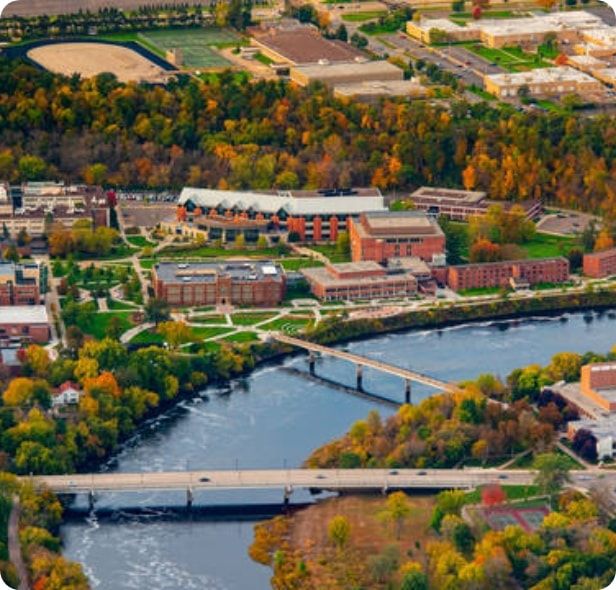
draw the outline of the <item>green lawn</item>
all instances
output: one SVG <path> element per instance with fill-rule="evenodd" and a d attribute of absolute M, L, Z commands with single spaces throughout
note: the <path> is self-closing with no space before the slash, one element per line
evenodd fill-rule
<path fill-rule="evenodd" d="M 163 336 L 155 332 L 148 330 L 144 330 L 133 337 L 130 341 L 131 344 L 150 345 L 156 345 L 161 346 L 164 341 Z"/>
<path fill-rule="evenodd" d="M 342 15 L 342 20 L 349 22 L 363 22 L 376 19 L 387 15 L 387 11 L 365 11 L 367 12 L 347 13 Z"/>
<path fill-rule="evenodd" d="M 191 329 L 193 333 L 195 340 L 203 340 L 211 338 L 225 334 L 231 332 L 233 328 L 223 327 L 196 327 L 192 326 Z"/>
<path fill-rule="evenodd" d="M 306 318 L 300 318 L 282 317 L 262 325 L 260 328 L 264 330 L 281 331 L 290 334 L 294 334 L 299 332 L 311 325 L 312 321 Z"/>
<path fill-rule="evenodd" d="M 493 295 L 497 294 L 501 291 L 501 287 L 485 287 L 481 288 L 475 288 L 465 289 L 458 292 L 459 295 L 465 297 L 484 296 L 489 295 Z"/>
<path fill-rule="evenodd" d="M 183 51 L 185 66 L 189 68 L 224 68 L 230 66 L 230 62 L 215 51 L 212 47 L 225 47 L 238 45 L 243 43 L 242 38 L 236 33 L 228 29 L 218 28 L 197 28 L 193 29 L 176 29 L 147 31 L 139 33 L 139 42 L 159 48 L 163 53 L 176 47 Z"/>
<path fill-rule="evenodd" d="M 320 267 L 324 266 L 323 262 L 310 258 L 290 258 L 278 260 L 283 268 L 288 271 L 297 271 L 304 268 L 309 268 Z"/>
<path fill-rule="evenodd" d="M 148 240 L 144 236 L 140 235 L 135 235 L 133 236 L 127 236 L 127 241 L 134 246 L 139 248 L 152 247 L 156 246 L 156 243 Z"/>
<path fill-rule="evenodd" d="M 245 343 L 258 341 L 259 339 L 258 335 L 254 332 L 238 332 L 225 337 L 221 339 L 227 342 L 238 343 Z"/>
<path fill-rule="evenodd" d="M 498 65 L 510 72 L 518 72 L 527 71 L 533 69 L 551 67 L 552 64 L 543 60 L 540 55 L 527 53 L 518 47 L 507 47 L 500 49 L 494 48 L 490 48 L 478 43 L 466 43 L 465 47 L 470 51 L 481 57 L 487 61 Z"/>
<path fill-rule="evenodd" d="M 226 323 L 226 317 L 221 314 L 215 314 L 211 315 L 202 315 L 192 316 L 190 321 L 193 322 L 205 324 L 222 324 Z"/>
<path fill-rule="evenodd" d="M 162 250 L 160 254 L 162 258 L 222 258 L 233 257 L 256 258 L 277 258 L 280 254 L 279 249 L 273 247 L 260 249 L 254 249 L 220 248 L 212 246 L 203 246 L 203 247 L 192 249 L 181 249 L 175 250 L 171 248 Z"/>
<path fill-rule="evenodd" d="M 566 256 L 571 249 L 575 246 L 575 239 L 567 237 L 550 235 L 537 232 L 534 236 L 531 241 L 521 245 L 522 249 L 525 250 L 529 258 L 538 258 L 559 256 L 563 255 Z"/>
<path fill-rule="evenodd" d="M 247 326 L 256 324 L 267 320 L 273 318 L 277 314 L 265 312 L 256 312 L 254 313 L 237 313 L 232 316 L 233 323 L 238 326 Z"/>
<path fill-rule="evenodd" d="M 273 60 L 264 54 L 260 52 L 256 52 L 253 56 L 255 60 L 267 66 L 268 66 L 274 63 L 274 60 Z"/>
<path fill-rule="evenodd" d="M 133 324 L 130 318 L 132 314 L 131 312 L 123 312 L 110 313 L 94 313 L 89 316 L 87 321 L 79 324 L 79 328 L 86 334 L 89 334 L 98 339 L 102 339 L 105 338 L 107 328 L 112 318 L 119 318 L 122 330 L 125 331 L 131 328 Z"/>
<path fill-rule="evenodd" d="M 520 14 L 507 10 L 488 10 L 486 11 L 482 11 L 482 18 L 492 18 L 496 19 L 501 18 L 503 19 L 508 18 L 519 18 L 528 15 L 526 14 Z M 473 18 L 472 14 L 469 12 L 455 12 L 450 15 L 450 19 L 456 19 L 469 20 Z"/>
<path fill-rule="evenodd" d="M 149 258 L 147 259 L 140 259 L 139 262 L 140 266 L 145 270 L 150 270 L 157 261 L 157 259 Z"/>
<path fill-rule="evenodd" d="M 321 244 L 317 245 L 312 245 L 308 247 L 324 255 L 332 262 L 348 262 L 351 260 L 350 256 L 350 252 L 346 253 L 341 253 L 335 244 Z"/>
<path fill-rule="evenodd" d="M 534 459 L 533 453 L 527 453 L 527 454 L 519 458 L 511 465 L 510 469 L 528 469 L 532 466 Z M 569 455 L 557 448 L 554 451 L 554 453 L 559 455 L 565 459 L 570 469 L 584 469 L 584 466 Z"/>
<path fill-rule="evenodd" d="M 138 309 L 133 305 L 131 305 L 123 301 L 121 301 L 114 299 L 108 300 L 108 308 L 115 311 L 132 310 Z"/>

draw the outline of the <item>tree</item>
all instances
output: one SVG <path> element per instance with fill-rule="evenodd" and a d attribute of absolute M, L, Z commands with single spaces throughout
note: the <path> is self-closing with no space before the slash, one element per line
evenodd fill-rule
<path fill-rule="evenodd" d="M 599 232 L 594 245 L 594 251 L 597 252 L 610 249 L 614 247 L 614 241 L 607 230 L 604 229 Z"/>
<path fill-rule="evenodd" d="M 348 232 L 342 230 L 338 235 L 336 241 L 336 254 L 343 258 L 348 258 L 350 254 L 350 241 Z"/>
<path fill-rule="evenodd" d="M 172 350 L 176 350 L 183 344 L 188 342 L 192 339 L 193 335 L 192 329 L 184 322 L 171 321 L 167 321 L 159 324 L 157 329 L 158 333 L 162 335 Z"/>
<path fill-rule="evenodd" d="M 168 303 L 165 300 L 157 298 L 150 298 L 144 307 L 144 316 L 147 322 L 151 322 L 157 325 L 161 322 L 168 320 L 170 317 L 170 311 Z"/>
<path fill-rule="evenodd" d="M 471 262 L 489 262 L 501 260 L 501 249 L 499 245 L 494 243 L 487 239 L 478 239 L 470 248 L 469 255 Z"/>
<path fill-rule="evenodd" d="M 386 522 L 393 522 L 395 529 L 395 536 L 399 541 L 404 522 L 411 514 L 412 510 L 408 498 L 404 492 L 398 491 L 392 493 L 387 497 L 385 509 L 379 513 L 379 517 Z"/>
<path fill-rule="evenodd" d="M 346 27 L 344 24 L 340 24 L 337 29 L 335 33 L 336 40 L 337 39 L 347 43 L 348 40 L 348 32 Z"/>
<path fill-rule="evenodd" d="M 351 529 L 350 524 L 347 518 L 341 515 L 337 515 L 330 520 L 328 524 L 328 537 L 330 541 L 340 552 L 348 543 L 350 536 Z"/>
<path fill-rule="evenodd" d="M 429 590 L 428 578 L 424 572 L 420 571 L 412 571 L 405 574 L 403 578 L 401 583 L 400 590 Z"/>
<path fill-rule="evenodd" d="M 551 500 L 570 479 L 569 473 L 570 469 L 570 463 L 567 458 L 562 455 L 550 453 L 544 453 L 536 456 L 532 466 L 537 472 L 535 478 L 535 482 L 542 492 L 548 494 Z"/>
<path fill-rule="evenodd" d="M 121 318 L 117 316 L 112 316 L 109 321 L 105 330 L 105 336 L 114 340 L 119 340 L 121 336 L 124 331 L 124 326 Z"/>
<path fill-rule="evenodd" d="M 38 377 L 45 377 L 49 371 L 50 361 L 49 355 L 46 349 L 40 346 L 31 343 L 25 351 L 26 363 L 34 374 Z"/>
<path fill-rule="evenodd" d="M 594 463 L 598 458 L 597 447 L 597 440 L 590 430 L 581 428 L 576 431 L 572 444 L 573 450 L 586 460 Z"/>
<path fill-rule="evenodd" d="M 506 499 L 506 495 L 501 485 L 499 484 L 491 484 L 483 487 L 481 491 L 482 503 L 486 506 L 492 506 L 502 504 Z"/>
<path fill-rule="evenodd" d="M 37 156 L 25 155 L 19 159 L 18 168 L 20 176 L 23 180 L 30 181 L 41 180 L 45 175 L 47 168 L 46 162 Z"/>

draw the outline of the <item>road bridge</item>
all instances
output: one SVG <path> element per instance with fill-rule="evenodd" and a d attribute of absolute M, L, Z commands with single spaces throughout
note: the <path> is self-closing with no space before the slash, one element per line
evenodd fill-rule
<path fill-rule="evenodd" d="M 458 385 L 443 381 L 420 372 L 407 369 L 384 362 L 341 350 L 282 334 L 272 334 L 272 338 L 281 343 L 309 351 L 309 364 L 311 373 L 315 372 L 316 354 L 327 355 L 354 363 L 356 367 L 357 389 L 362 391 L 363 369 L 365 367 L 402 378 L 405 382 L 405 403 L 411 403 L 411 383 L 416 382 L 443 391 L 458 391 Z"/>

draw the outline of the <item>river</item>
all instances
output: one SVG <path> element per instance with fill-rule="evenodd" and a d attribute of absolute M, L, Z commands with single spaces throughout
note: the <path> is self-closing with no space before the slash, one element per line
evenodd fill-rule
<path fill-rule="evenodd" d="M 374 407 L 386 416 L 394 409 L 344 393 L 336 388 L 295 373 L 308 370 L 305 356 L 295 356 L 278 365 L 264 367 L 224 388 L 209 388 L 197 398 L 182 404 L 150 423 L 124 447 L 108 468 L 123 471 L 144 471 L 221 468 L 277 468 L 298 466 L 314 448 L 345 432 L 353 421 L 364 417 Z M 252 562 L 247 554 L 254 524 L 251 519 L 189 518 L 180 511 L 153 509 L 147 514 L 133 515 L 126 507 L 148 507 L 184 503 L 183 494 L 105 495 L 97 500 L 97 507 L 110 513 L 105 516 L 72 517 L 62 528 L 66 556 L 82 563 L 95 589 L 102 590 L 145 589 L 268 590 L 269 570 Z M 433 375 L 444 380 L 463 380 L 489 371 L 504 378 L 513 368 L 533 363 L 545 363 L 558 351 L 608 351 L 616 342 L 616 314 L 596 313 L 457 326 L 441 330 L 415 331 L 385 335 L 344 345 L 348 350 Z M 258 492 L 198 492 L 195 503 L 204 506 L 251 502 L 256 504 L 280 502 L 283 492 L 262 491 Z M 364 371 L 364 389 L 399 400 L 404 399 L 401 379 L 368 370 Z M 318 361 L 316 373 L 352 386 L 355 368 L 343 361 L 325 358 Z M 415 402 L 431 393 L 426 387 L 414 385 L 413 398 Z M 294 502 L 310 499 L 306 493 L 295 492 Z"/>

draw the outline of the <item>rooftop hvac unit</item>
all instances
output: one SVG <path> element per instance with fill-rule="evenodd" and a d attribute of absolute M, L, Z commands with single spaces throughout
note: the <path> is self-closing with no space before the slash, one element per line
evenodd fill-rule
<path fill-rule="evenodd" d="M 331 64 L 329 60 L 325 58 L 322 58 L 318 60 L 318 64 L 323 66 Z"/>

